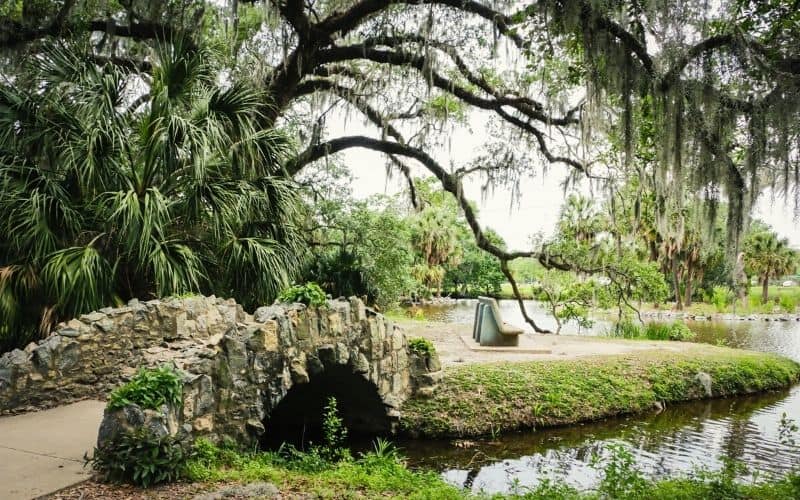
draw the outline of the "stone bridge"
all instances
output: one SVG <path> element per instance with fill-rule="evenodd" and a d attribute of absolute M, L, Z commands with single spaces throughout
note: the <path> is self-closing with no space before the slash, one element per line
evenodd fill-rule
<path fill-rule="evenodd" d="M 409 350 L 405 336 L 399 328 L 355 299 L 329 301 L 327 307 L 308 308 L 300 304 L 264 306 L 249 314 L 233 301 L 201 296 L 141 302 L 133 300 L 124 307 L 103 309 L 59 325 L 44 341 L 0 356 L 0 413 L 10 413 L 62 404 L 90 397 L 104 398 L 111 390 L 127 380 L 140 368 L 172 364 L 183 376 L 183 403 L 180 408 L 143 411 L 130 407 L 116 417 L 138 425 L 153 419 L 170 433 L 207 437 L 214 440 L 229 438 L 245 444 L 292 438 L 294 434 L 310 432 L 319 422 L 327 397 L 336 396 L 345 423 L 353 432 L 390 433 L 399 421 L 401 404 L 415 392 L 431 392 L 442 373 L 437 357 L 421 357 Z"/>

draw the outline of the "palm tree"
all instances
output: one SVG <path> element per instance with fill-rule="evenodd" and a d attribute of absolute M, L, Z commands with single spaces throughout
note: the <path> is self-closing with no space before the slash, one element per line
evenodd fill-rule
<path fill-rule="evenodd" d="M 762 304 L 766 304 L 768 300 L 768 294 L 769 280 L 793 272 L 797 265 L 797 253 L 789 247 L 788 238 L 779 238 L 777 234 L 771 231 L 762 231 L 754 234 L 746 240 L 744 255 L 745 265 L 751 273 L 756 274 L 762 285 Z"/>
<path fill-rule="evenodd" d="M 420 256 L 421 261 L 416 267 L 415 278 L 423 282 L 429 290 L 433 288 L 437 289 L 437 294 L 441 294 L 442 282 L 445 275 L 445 267 L 458 265 L 461 257 L 461 249 L 459 245 L 459 229 L 455 214 L 451 213 L 444 207 L 428 206 L 415 216 L 412 234 L 412 244 Z"/>
<path fill-rule="evenodd" d="M 591 198 L 575 194 L 570 194 L 564 206 L 561 211 L 558 224 L 560 234 L 567 235 L 573 237 L 578 243 L 585 244 L 592 244 L 598 233 L 602 232 L 604 228 L 604 222 L 603 218 L 599 213 Z"/>
<path fill-rule="evenodd" d="M 225 83 L 212 51 L 178 40 L 160 44 L 148 58 L 153 66 L 147 75 L 87 59 L 67 46 L 52 46 L 30 62 L 27 80 L 0 85 L 0 214 L 0 229 L 0 350 L 7 350 L 49 330 L 55 321 L 134 297 L 145 298 L 192 292 L 214 293 L 234 297 L 248 307 L 271 301 L 298 271 L 302 245 L 295 223 L 301 205 L 295 187 L 280 176 L 280 163 L 289 150 L 289 143 L 279 131 L 258 129 L 265 97 L 255 87 L 239 81 Z"/>

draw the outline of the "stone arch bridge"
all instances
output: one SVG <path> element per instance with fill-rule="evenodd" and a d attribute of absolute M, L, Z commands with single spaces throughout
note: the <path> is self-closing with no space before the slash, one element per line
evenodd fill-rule
<path fill-rule="evenodd" d="M 374 433 L 392 432 L 399 420 L 402 403 L 416 392 L 431 393 L 442 374 L 437 357 L 420 357 L 411 351 L 401 330 L 357 299 L 329 301 L 327 307 L 308 308 L 300 304 L 263 306 L 250 315 L 232 300 L 200 296 L 141 302 L 133 300 L 124 307 L 102 309 L 61 324 L 45 340 L 0 356 L 0 413 L 10 413 L 63 404 L 80 399 L 103 396 L 128 379 L 140 368 L 172 364 L 183 374 L 183 405 L 179 408 L 163 408 L 160 412 L 131 407 L 106 415 L 100 434 L 101 439 L 122 425 L 149 425 L 170 433 L 254 443 L 293 429 L 320 415 L 324 397 L 336 396 L 346 424 L 353 430 Z"/>

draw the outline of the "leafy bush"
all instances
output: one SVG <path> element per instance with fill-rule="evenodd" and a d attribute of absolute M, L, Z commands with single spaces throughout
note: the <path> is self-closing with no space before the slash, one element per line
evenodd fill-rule
<path fill-rule="evenodd" d="M 671 328 L 671 324 L 667 323 L 656 322 L 646 323 L 644 330 L 644 337 L 650 340 L 669 340 Z"/>
<path fill-rule="evenodd" d="M 694 339 L 696 335 L 686 324 L 680 321 L 674 321 L 669 327 L 668 339 L 674 341 L 690 341 Z"/>
<path fill-rule="evenodd" d="M 435 352 L 435 348 L 432 342 L 426 339 L 418 337 L 419 338 L 413 338 L 408 340 L 408 346 L 411 351 L 421 357 L 427 357 L 432 356 Z"/>
<path fill-rule="evenodd" d="M 327 302 L 327 298 L 325 292 L 321 289 L 319 285 L 313 282 L 309 282 L 303 285 L 295 285 L 283 291 L 279 296 L 279 301 L 286 303 L 302 303 L 309 306 L 324 306 Z"/>
<path fill-rule="evenodd" d="M 641 325 L 632 321 L 624 319 L 618 322 L 610 333 L 610 336 L 618 338 L 631 339 L 636 339 L 645 337 Z"/>
<path fill-rule="evenodd" d="M 141 428 L 129 433 L 124 433 L 102 447 L 95 449 L 92 457 L 84 456 L 86 464 L 91 464 L 92 469 L 100 474 L 104 480 L 115 482 L 129 482 L 145 488 L 159 483 L 176 481 L 183 476 L 186 463 L 191 456 L 191 451 L 173 436 L 157 436 L 148 429 Z"/>
<path fill-rule="evenodd" d="M 107 406 L 109 410 L 118 409 L 130 404 L 135 404 L 145 409 L 157 409 L 166 404 L 175 406 L 180 403 L 182 395 L 182 383 L 179 375 L 169 366 L 163 366 L 156 369 L 140 369 L 131 381 L 113 391 L 110 396 Z"/>
<path fill-rule="evenodd" d="M 712 291 L 712 294 L 710 298 L 710 301 L 714 306 L 717 312 L 721 313 L 725 311 L 730 302 L 733 297 L 731 292 L 728 288 L 720 286 L 715 286 Z"/>
<path fill-rule="evenodd" d="M 648 323 L 643 326 L 628 320 L 623 320 L 616 325 L 615 330 L 611 332 L 611 336 L 620 338 L 631 339 L 642 339 L 668 341 L 689 341 L 695 338 L 695 333 L 688 328 L 684 322 L 676 321 L 671 323 L 655 322 Z"/>
<path fill-rule="evenodd" d="M 797 306 L 797 299 L 794 297 L 788 295 L 784 295 L 780 297 L 779 305 L 782 310 L 788 313 L 792 313 L 796 310 Z"/>

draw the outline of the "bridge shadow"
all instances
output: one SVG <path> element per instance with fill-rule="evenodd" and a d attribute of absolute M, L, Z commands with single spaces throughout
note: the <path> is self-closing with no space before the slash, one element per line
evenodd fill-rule
<path fill-rule="evenodd" d="M 311 377 L 309 382 L 294 385 L 264 421 L 265 433 L 261 436 L 260 444 L 262 449 L 277 449 L 284 443 L 293 445 L 298 449 L 305 449 L 312 444 L 321 444 L 323 440 L 322 424 L 325 405 L 331 396 L 336 398 L 340 417 L 348 431 L 348 438 L 358 442 L 389 433 L 390 423 L 385 406 L 374 383 L 355 373 L 348 366 L 332 366 Z"/>

